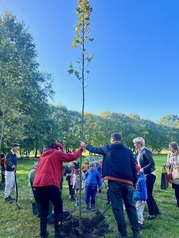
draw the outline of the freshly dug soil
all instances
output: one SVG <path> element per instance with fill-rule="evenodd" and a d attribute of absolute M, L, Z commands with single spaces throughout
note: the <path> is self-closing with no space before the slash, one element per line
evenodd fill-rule
<path fill-rule="evenodd" d="M 101 215 L 99 211 L 96 212 L 92 214 L 90 212 L 84 216 L 90 216 L 88 217 L 82 218 L 82 222 L 81 229 L 79 229 L 79 218 L 71 216 L 70 216 L 67 221 L 65 219 L 63 222 L 63 231 L 69 235 L 66 237 L 75 238 L 89 238 L 106 237 L 104 236 L 108 233 L 110 233 L 109 226 L 105 221 L 104 216 L 101 217 Z"/>

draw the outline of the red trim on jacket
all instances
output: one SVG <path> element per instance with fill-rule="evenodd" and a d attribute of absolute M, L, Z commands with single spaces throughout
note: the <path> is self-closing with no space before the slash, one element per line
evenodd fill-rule
<path fill-rule="evenodd" d="M 109 176 L 106 176 L 102 179 L 105 180 L 110 180 L 124 183 L 130 184 L 130 185 L 134 186 L 133 182 L 129 180 L 122 179 Z"/>

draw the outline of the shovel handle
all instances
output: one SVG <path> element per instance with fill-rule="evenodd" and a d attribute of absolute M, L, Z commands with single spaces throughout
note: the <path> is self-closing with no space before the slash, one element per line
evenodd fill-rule
<path fill-rule="evenodd" d="M 111 204 L 110 202 L 104 210 L 103 210 L 102 214 L 104 214 L 108 209 L 111 205 Z"/>

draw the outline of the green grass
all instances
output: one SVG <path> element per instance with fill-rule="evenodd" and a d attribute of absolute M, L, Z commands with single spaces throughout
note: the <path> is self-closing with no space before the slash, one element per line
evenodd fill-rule
<path fill-rule="evenodd" d="M 19 204 L 22 209 L 18 209 L 15 203 L 9 204 L 4 203 L 4 197 L 2 189 L 0 192 L 0 225 L 0 238 L 34 238 L 39 237 L 39 219 L 32 214 L 31 203 L 29 199 L 29 195 L 30 187 L 28 187 L 28 174 L 31 169 L 33 165 L 33 160 L 18 160 L 18 167 L 17 176 L 19 191 Z M 178 220 L 179 214 L 179 210 L 176 206 L 176 203 L 173 190 L 170 185 L 167 191 L 160 189 L 160 179 L 161 175 L 162 165 L 166 160 L 166 156 L 155 156 L 157 179 L 154 189 L 154 196 L 162 214 L 162 215 L 151 221 L 145 220 L 145 229 L 141 233 L 143 238 L 179 238 L 179 224 Z M 106 234 L 105 238 L 114 238 L 117 232 L 117 227 L 110 207 L 105 214 L 105 221 L 109 224 L 111 232 L 110 234 Z M 68 197 L 68 187 L 65 179 L 64 178 L 63 192 L 64 210 L 74 210 L 74 202 L 71 202 Z M 96 207 L 101 210 L 104 210 L 106 206 L 106 192 L 104 188 L 101 194 L 97 194 L 97 200 Z M 129 237 L 132 237 L 130 226 L 126 215 L 126 221 L 128 229 Z M 52 226 L 48 226 L 50 233 L 49 238 L 53 237 L 54 231 Z M 93 212 L 86 212 L 82 211 L 82 216 L 88 214 L 92 217 Z M 73 216 L 78 216 L 78 211 L 73 213 Z M 146 217 L 147 213 L 147 205 L 144 214 Z"/>

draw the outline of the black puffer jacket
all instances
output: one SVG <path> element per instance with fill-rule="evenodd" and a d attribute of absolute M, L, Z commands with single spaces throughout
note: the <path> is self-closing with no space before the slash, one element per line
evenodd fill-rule
<path fill-rule="evenodd" d="M 145 174 L 149 174 L 153 172 L 155 169 L 155 164 L 154 160 L 152 156 L 152 152 L 149 149 L 145 148 L 141 151 L 141 152 L 140 156 L 139 161 L 141 168 L 143 168 Z"/>
<path fill-rule="evenodd" d="M 125 146 L 121 143 L 116 143 L 114 144 L 108 145 L 101 147 L 94 147 L 90 145 L 86 145 L 86 149 L 91 152 L 103 155 L 103 159 L 102 176 L 103 178 L 108 177 L 114 178 L 128 180 L 135 184 L 137 180 L 137 175 L 135 163 L 135 160 L 131 150 Z"/>

